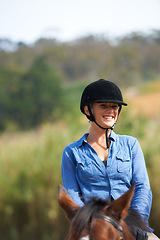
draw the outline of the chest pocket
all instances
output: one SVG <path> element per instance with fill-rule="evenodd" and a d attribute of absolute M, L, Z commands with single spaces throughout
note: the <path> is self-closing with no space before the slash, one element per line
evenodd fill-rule
<path fill-rule="evenodd" d="M 119 153 L 118 153 L 116 157 L 117 161 L 117 170 L 119 173 L 123 173 L 127 172 L 126 173 L 131 171 L 131 160 L 129 154 Z"/>
<path fill-rule="evenodd" d="M 92 165 L 91 161 L 87 160 L 83 161 L 84 160 L 81 160 L 77 161 L 77 168 L 76 166 L 77 170 L 77 173 L 79 177 L 85 181 L 89 179 L 87 178 L 92 178 L 93 176 L 93 172 Z"/>

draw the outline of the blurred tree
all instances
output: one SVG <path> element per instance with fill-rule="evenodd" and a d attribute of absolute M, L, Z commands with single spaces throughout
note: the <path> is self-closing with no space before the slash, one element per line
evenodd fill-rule
<path fill-rule="evenodd" d="M 47 120 L 52 116 L 52 112 L 61 106 L 62 101 L 61 100 L 62 95 L 61 80 L 60 76 L 56 72 L 55 70 L 49 68 L 48 66 L 42 58 L 37 58 L 33 64 L 26 74 L 22 75 L 12 70 L 12 71 L 2 69 L 0 72 L 0 107 L 1 111 L 0 120 L 0 125 L 1 129 L 5 128 L 8 123 L 15 123 L 18 127 L 25 128 L 33 127 L 38 125 Z"/>
<path fill-rule="evenodd" d="M 50 69 L 43 59 L 44 58 L 37 58 L 29 70 L 22 78 L 20 82 L 20 87 L 19 91 L 16 95 L 14 107 L 13 111 L 14 117 L 21 127 L 30 127 L 36 126 L 41 123 L 47 120 L 51 115 L 54 110 L 61 105 L 61 78 L 57 75 L 56 71 Z"/>
<path fill-rule="evenodd" d="M 89 35 L 71 42 L 59 42 L 54 39 L 40 39 L 32 45 L 27 45 L 23 43 L 17 43 L 16 47 L 14 51 L 5 50 L 5 47 L 8 41 L 1 39 L 0 44 L 0 67 L 9 68 L 24 73 L 27 69 L 31 67 L 35 60 L 43 56 L 43 58 L 50 67 L 59 71 L 64 77 L 65 81 L 77 81 L 86 79 L 90 81 L 101 77 L 111 79 L 112 81 L 120 83 L 123 87 L 128 86 L 157 78 L 159 77 L 160 65 L 159 57 L 160 59 L 160 31 L 157 30 L 145 35 L 145 34 L 135 32 L 118 39 L 107 39 L 107 37 Z"/>
<path fill-rule="evenodd" d="M 133 33 L 122 38 L 110 41 L 101 36 L 88 36 L 81 38 L 69 43 L 61 43 L 51 39 L 39 39 L 34 45 L 30 46 L 20 42 L 16 44 L 16 48 L 12 49 L 5 46 L 12 45 L 9 40 L 4 39 L 0 39 L 0 105 L 1 109 L 0 124 L 1 129 L 9 122 L 14 122 L 22 127 L 35 126 L 51 117 L 51 114 L 54 119 L 59 111 L 55 110 L 59 105 L 61 97 L 61 83 L 60 78 L 65 79 L 66 87 L 68 81 L 86 81 L 90 82 L 99 78 L 103 78 L 111 80 L 117 83 L 123 88 L 159 78 L 160 68 L 160 44 L 160 31 L 154 31 L 150 34 L 144 35 L 137 33 Z M 54 113 L 52 115 L 52 102 L 53 104 Z M 65 99 L 65 104 L 68 104 Z M 54 89 L 59 89 L 58 91 Z"/>
<path fill-rule="evenodd" d="M 5 128 L 7 122 L 12 121 L 13 118 L 14 120 L 14 117 L 11 110 L 12 109 L 14 104 L 14 100 L 13 96 L 19 91 L 19 84 L 21 76 L 21 75 L 19 72 L 4 68 L 0 68 L 0 128 L 1 130 Z"/>

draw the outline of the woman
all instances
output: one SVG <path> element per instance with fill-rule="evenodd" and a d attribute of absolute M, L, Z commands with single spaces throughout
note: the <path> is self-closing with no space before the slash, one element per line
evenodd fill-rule
<path fill-rule="evenodd" d="M 63 184 L 72 198 L 79 206 L 83 206 L 90 196 L 95 196 L 104 199 L 110 199 L 111 201 L 118 198 L 129 189 L 134 180 L 135 182 L 135 193 L 131 203 L 131 206 L 138 211 L 147 222 L 150 214 L 152 199 L 152 195 L 144 158 L 141 148 L 138 142 L 134 137 L 123 135 L 114 134 L 113 129 L 116 123 L 122 107 L 127 105 L 123 100 L 122 94 L 118 86 L 112 82 L 102 79 L 101 79 L 88 85 L 84 90 L 81 98 L 80 109 L 83 114 L 90 120 L 90 126 L 89 133 L 84 134 L 79 140 L 70 144 L 64 149 L 62 159 L 62 176 Z"/>

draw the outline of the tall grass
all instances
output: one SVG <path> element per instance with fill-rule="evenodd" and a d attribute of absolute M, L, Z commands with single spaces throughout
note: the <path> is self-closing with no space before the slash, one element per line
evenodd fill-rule
<path fill-rule="evenodd" d="M 76 134 L 75 122 L 70 128 L 64 121 L 53 125 L 49 124 L 41 127 L 35 131 L 14 133 L 11 134 L 7 133 L 3 134 L 0 139 L 0 219 L 0 239 L 10 239 L 14 240 L 23 239 L 28 239 L 32 240 L 41 239 L 45 240 L 50 239 L 60 239 L 60 236 L 64 234 L 60 229 L 61 226 L 57 226 L 58 216 L 59 212 L 58 209 L 57 196 L 58 186 L 61 182 L 61 177 L 60 168 L 62 151 L 66 144 L 67 144 L 79 135 L 81 131 L 80 129 Z M 59 228 L 59 232 L 55 229 Z"/>
<path fill-rule="evenodd" d="M 3 133 L 0 137 L 0 240 L 63 240 L 68 226 L 63 213 L 60 209 L 57 202 L 58 186 L 61 182 L 61 173 L 60 169 L 62 152 L 65 146 L 75 140 L 79 139 L 83 133 L 87 131 L 88 127 L 88 123 L 86 119 L 76 111 L 71 115 L 65 116 L 62 114 L 61 121 L 53 124 L 46 124 L 33 131 L 27 132 Z M 142 114 L 136 115 L 132 112 L 126 109 L 120 116 L 115 128 L 115 132 L 122 134 L 127 134 L 137 137 L 143 150 L 145 157 L 153 193 L 153 202 L 150 220 L 150 225 L 155 229 L 155 233 L 160 236 L 159 224 L 160 214 L 159 202 L 160 200 L 160 190 L 159 186 L 160 180 L 160 118 L 149 119 Z M 69 91 L 73 97 L 71 106 L 74 107 L 73 101 L 75 92 Z"/>

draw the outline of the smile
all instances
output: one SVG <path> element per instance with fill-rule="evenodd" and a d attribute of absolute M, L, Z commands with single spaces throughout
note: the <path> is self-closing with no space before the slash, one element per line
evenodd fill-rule
<path fill-rule="evenodd" d="M 111 116 L 103 116 L 104 119 L 109 120 L 111 120 L 115 117 Z"/>

